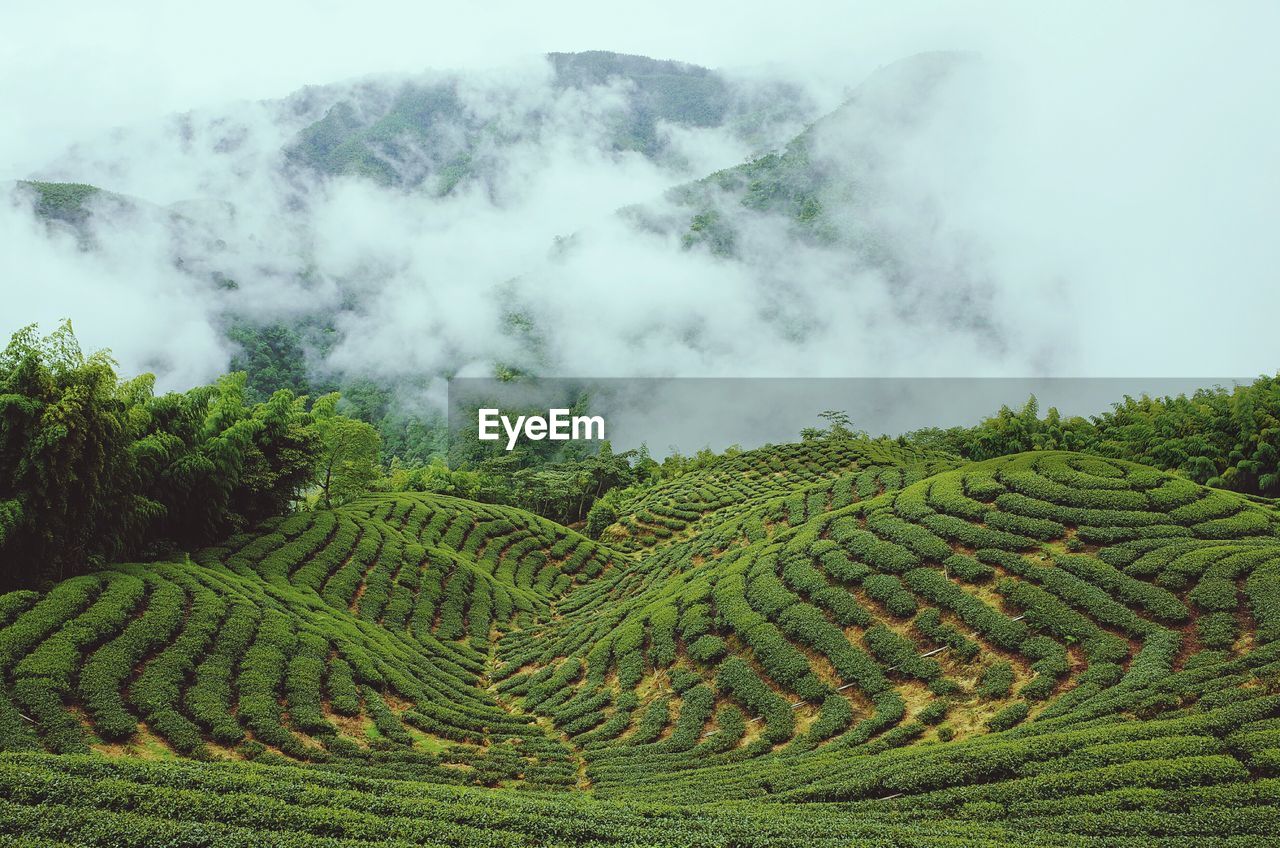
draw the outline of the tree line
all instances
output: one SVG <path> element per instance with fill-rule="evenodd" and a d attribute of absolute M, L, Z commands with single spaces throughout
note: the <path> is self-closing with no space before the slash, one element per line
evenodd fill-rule
<path fill-rule="evenodd" d="M 1034 395 L 1018 410 L 1005 406 L 974 427 L 931 428 L 907 434 L 909 440 L 924 446 L 942 449 L 969 460 L 981 460 L 1031 450 L 1069 450 L 1136 462 L 1180 474 L 1198 483 L 1257 496 L 1280 497 L 1280 375 L 1260 377 L 1247 386 L 1203 388 L 1192 394 L 1173 397 L 1127 396 L 1107 411 L 1088 417 L 1063 417 L 1055 407 L 1042 416 Z"/>
<path fill-rule="evenodd" d="M 68 322 L 43 338 L 33 325 L 17 332 L 0 355 L 0 588 L 41 586 L 122 558 L 151 559 L 198 548 L 301 506 L 337 507 L 370 490 L 431 492 L 525 508 L 563 524 L 579 524 L 593 537 L 618 518 L 619 501 L 635 490 L 703 467 L 719 458 L 710 449 L 655 461 L 645 448 L 615 453 L 606 442 L 595 454 L 580 446 L 523 445 L 512 453 L 481 449 L 478 443 L 454 444 L 450 457 L 405 461 L 387 452 L 377 426 L 366 422 L 361 398 L 349 402 L 332 391 L 313 400 L 289 387 L 267 393 L 239 371 L 185 392 L 156 394 L 153 375 L 121 379 L 108 352 L 84 355 Z M 1247 386 L 1202 389 L 1189 397 L 1126 397 L 1110 410 L 1091 417 L 1064 417 L 1054 408 L 1042 416 L 1034 396 L 1019 410 L 1006 406 L 974 427 L 926 428 L 897 438 L 976 461 L 1031 450 L 1071 450 L 1128 460 L 1179 473 L 1197 482 L 1259 496 L 1280 497 L 1280 381 L 1266 376 Z M 827 426 L 802 432 L 802 440 L 868 438 L 843 412 L 830 410 L 819 415 Z"/>
<path fill-rule="evenodd" d="M 313 401 L 284 388 L 256 404 L 247 399 L 245 374 L 237 372 L 184 392 L 156 393 L 152 374 L 122 380 L 108 352 L 83 353 L 68 322 L 47 336 L 41 336 L 34 325 L 18 331 L 0 355 L 0 589 L 43 586 L 111 561 L 154 558 L 207 545 L 313 498 L 331 506 L 356 496 L 378 480 L 379 438 L 373 427 L 339 413 L 336 393 Z"/>
<path fill-rule="evenodd" d="M 108 351 L 84 354 L 68 321 L 45 337 L 33 325 L 16 332 L 0 356 L 0 589 L 42 587 L 113 561 L 159 559 L 213 544 L 240 530 L 300 508 L 340 506 L 371 490 L 429 492 L 524 508 L 566 525 L 589 521 L 595 533 L 615 520 L 619 492 L 670 478 L 715 459 L 709 450 L 687 458 L 677 453 L 657 463 L 645 448 L 615 453 L 606 442 L 595 454 L 577 446 L 550 454 L 540 446 L 499 453 L 491 452 L 406 461 L 386 452 L 378 427 L 364 420 L 364 404 L 331 391 L 314 399 L 289 387 L 267 392 L 241 371 L 187 391 L 156 394 L 153 374 L 123 379 Z"/>

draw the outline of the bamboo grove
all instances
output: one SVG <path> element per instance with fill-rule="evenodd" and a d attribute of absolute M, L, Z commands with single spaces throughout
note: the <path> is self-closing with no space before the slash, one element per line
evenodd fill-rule
<path fill-rule="evenodd" d="M 282 389 L 260 403 L 247 401 L 245 373 L 229 374 L 211 385 L 158 395 L 151 374 L 122 381 L 108 352 L 84 355 L 68 322 L 44 338 L 31 326 L 16 333 L 0 357 L 0 589 L 43 587 L 109 561 L 192 549 L 289 511 L 314 487 L 327 505 L 343 502 L 366 490 L 377 475 L 378 435 L 371 426 L 338 413 L 336 393 L 313 401 Z"/>

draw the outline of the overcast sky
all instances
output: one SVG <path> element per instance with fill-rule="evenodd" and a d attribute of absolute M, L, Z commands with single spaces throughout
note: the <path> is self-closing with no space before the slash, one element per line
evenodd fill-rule
<path fill-rule="evenodd" d="M 5 3 L 4 49 L 0 51 L 0 96 L 8 128 L 0 137 L 0 161 L 9 169 L 38 162 L 39 151 L 59 147 L 86 131 L 236 99 L 278 97 L 306 84 L 333 82 L 370 73 L 489 67 L 541 52 L 603 49 L 677 59 L 717 67 L 782 66 L 833 82 L 854 83 L 877 65 L 920 50 L 965 48 L 1033 55 L 1057 52 L 1083 58 L 1121 46 L 1132 51 L 1135 73 L 1142 73 L 1147 49 L 1186 51 L 1189 60 L 1237 50 L 1261 50 L 1272 55 L 1280 4 L 1267 2 L 1214 4 L 1154 3 L 1053 4 L 1038 3 L 821 0 L 763 3 L 740 0 L 661 0 L 623 5 L 592 0 L 506 0 L 445 4 L 406 0 L 236 0 L 203 4 L 143 0 L 91 4 L 79 0 Z"/>
<path fill-rule="evenodd" d="M 78 140 L 109 165 L 55 173 L 163 203 L 201 196 L 234 202 L 240 211 L 241 296 L 264 321 L 296 298 L 293 263 L 318 262 L 321 278 L 359 277 L 372 262 L 393 269 L 365 298 L 367 326 L 346 327 L 361 346 L 336 352 L 330 365 L 367 370 L 369 356 L 418 374 L 450 369 L 460 345 L 498 339 L 505 282 L 519 275 L 545 326 L 571 329 L 556 339 L 561 371 L 666 374 L 1025 374 L 1211 376 L 1275 372 L 1280 171 L 1277 163 L 1280 1 L 1196 3 L 860 2 L 513 2 L 440 5 L 411 0 L 178 3 L 147 0 L 13 2 L 3 11 L 0 58 L 0 180 L 29 177 Z M 237 170 L 182 138 L 104 137 L 103 130 L 146 124 L 188 109 L 224 110 L 258 126 L 252 101 L 367 75 L 516 67 L 491 82 L 528 87 L 534 102 L 566 110 L 529 60 L 548 51 L 604 49 L 798 79 L 828 108 L 879 66 L 926 50 L 970 50 L 983 56 L 983 71 L 956 84 L 918 126 L 875 132 L 879 205 L 858 207 L 938 294 L 967 298 L 966 280 L 981 294 L 969 308 L 990 311 L 999 340 L 921 320 L 938 296 L 905 303 L 889 280 L 858 279 L 820 250 L 804 254 L 774 231 L 750 240 L 755 262 L 734 266 L 636 234 L 607 218 L 613 208 L 659 196 L 669 185 L 742 161 L 742 152 L 713 132 L 681 137 L 698 168 L 676 174 L 634 157 L 593 158 L 572 134 L 509 151 L 514 198 L 497 205 L 473 193 L 438 201 L 339 181 L 316 194 L 306 236 L 321 247 L 306 259 L 276 210 L 285 208 L 266 157 Z M 43 236 L 24 214 L 1 210 L 0 289 L 8 296 L 0 330 L 71 316 L 91 346 L 112 346 L 127 371 L 155 368 L 169 387 L 206 379 L 226 368 L 231 350 L 218 333 L 216 296 L 174 272 L 167 231 L 122 230 L 95 256 Z M 601 224 L 574 260 L 540 272 L 533 266 L 554 236 Z M 829 127 L 820 152 L 834 161 L 868 138 L 861 125 Z M 770 298 L 793 312 L 800 339 L 762 342 L 779 328 Z M 267 134 L 256 141 L 275 156 L 284 141 Z M 466 349 L 477 368 L 498 352 Z M 681 321 L 703 344 L 681 345 Z"/>

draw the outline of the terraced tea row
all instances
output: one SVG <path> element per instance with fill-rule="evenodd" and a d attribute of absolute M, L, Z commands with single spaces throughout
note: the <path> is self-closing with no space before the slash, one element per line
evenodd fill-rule
<path fill-rule="evenodd" d="M 709 467 L 642 490 L 622 502 L 620 522 L 605 530 L 601 540 L 624 551 L 642 550 L 671 539 L 701 521 L 700 527 L 712 526 L 727 514 L 747 509 L 763 500 L 792 495 L 800 488 L 809 488 L 821 480 L 829 484 L 821 489 L 812 488 L 808 495 L 816 507 L 825 492 L 825 503 L 848 504 L 856 497 L 867 498 L 956 465 L 955 460 L 944 455 L 886 442 L 832 440 L 768 447 L 720 458 Z"/>
<path fill-rule="evenodd" d="M 1254 844 L 1274 833 L 1280 746 L 1280 517 L 1274 507 L 1135 465 L 1054 451 L 964 465 L 883 442 L 816 442 L 729 457 L 636 499 L 633 512 L 599 543 L 517 510 L 428 495 L 376 495 L 339 510 L 299 514 L 195 555 L 193 562 L 121 566 L 60 584 L 51 593 L 0 596 L 0 746 L 20 753 L 0 761 L 5 816 L 24 823 L 33 845 L 64 839 L 135 844 L 172 837 L 172 818 L 217 829 L 219 844 L 333 840 L 331 844 L 882 844 Z M 668 508 L 686 511 L 668 535 L 627 535 Z M 256 760 L 250 763 L 144 765 L 118 755 Z M 555 799 L 435 785 L 457 783 L 561 791 Z"/>
<path fill-rule="evenodd" d="M 64 582 L 43 598 L 27 591 L 4 596 L 0 606 L 0 665 L 5 697 L 0 699 L 0 748 L 74 753 L 90 751 L 279 759 L 423 775 L 446 782 L 522 780 L 538 786 L 574 784 L 577 771 L 568 750 L 524 717 L 510 714 L 482 689 L 490 632 L 546 617 L 556 592 L 607 567 L 596 544 L 522 513 L 446 498 L 371 498 L 348 509 L 297 515 L 268 530 L 197 554 L 195 563 L 128 565 Z"/>
<path fill-rule="evenodd" d="M 853 804 L 780 803 L 769 799 L 688 807 L 600 801 L 574 793 L 541 794 L 474 789 L 245 763 L 191 764 L 41 755 L 0 755 L 0 831 L 10 844 L 27 848 L 70 844 L 119 848 L 148 848 L 157 844 L 239 846 L 557 846 L 813 846 L 1037 846 L 1182 848 L 1268 845 L 1280 820 L 1280 779 L 1253 779 L 1227 751 L 1251 747 L 1260 732 L 1254 716 L 1276 709 L 1273 696 L 1260 702 L 1216 708 L 1196 724 L 1159 728 L 1173 733 L 1199 730 L 1199 734 L 1108 738 L 1109 727 L 1051 739 L 1026 739 L 998 747 L 957 746 L 945 760 L 939 751 L 907 750 L 857 760 L 882 766 L 865 780 L 908 790 Z M 1020 777 L 999 778 L 1011 761 L 1029 763 Z M 1211 733 L 1227 724 L 1246 728 L 1223 739 Z M 1186 751 L 1201 752 L 1171 759 L 1164 755 Z"/>
<path fill-rule="evenodd" d="M 575 583 L 596 577 L 609 566 L 608 554 L 591 541 L 530 514 L 517 510 L 440 496 L 373 496 L 340 510 L 301 513 L 279 523 L 267 533 L 247 534 L 231 539 L 225 546 L 204 551 L 195 556 L 201 563 L 222 564 L 240 574 L 257 574 L 271 583 L 314 592 L 332 607 L 348 609 L 364 621 L 421 634 L 434 633 L 450 641 L 467 635 L 487 645 L 491 629 L 502 629 L 546 618 L 551 600 L 564 594 Z"/>
<path fill-rule="evenodd" d="M 817 774 L 855 747 L 929 739 L 947 741 L 1061 717 L 1068 720 L 1127 691 L 1121 713 L 1138 701 L 1149 714 L 1163 701 L 1131 693 L 1182 668 L 1227 663 L 1272 636 L 1277 609 L 1273 586 L 1280 564 L 1276 514 L 1267 508 L 1142 468 L 1065 454 L 1036 454 L 940 473 L 893 493 L 850 505 L 821 498 L 821 486 L 762 506 L 692 540 L 666 544 L 636 567 L 579 590 L 560 606 L 565 618 L 545 627 L 513 632 L 500 643 L 499 692 L 554 721 L 584 751 L 591 780 L 601 792 L 661 791 L 665 797 L 726 797 L 726 783 L 749 795 L 774 784 L 759 764 L 772 758 L 815 759 Z M 747 760 L 758 767 L 707 780 L 706 768 Z"/>

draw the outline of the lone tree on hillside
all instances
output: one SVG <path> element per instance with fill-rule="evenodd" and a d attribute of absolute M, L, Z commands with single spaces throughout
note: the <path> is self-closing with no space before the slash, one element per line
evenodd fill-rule
<path fill-rule="evenodd" d="M 326 508 L 346 503 L 368 491 L 379 478 L 380 436 L 372 425 L 337 413 L 338 393 L 331 393 L 316 400 L 312 411 L 321 446 L 317 467 L 317 482 L 320 488 L 322 502 Z"/>
<path fill-rule="evenodd" d="M 854 429 L 852 420 L 846 411 L 838 410 L 825 410 L 817 416 L 827 422 L 827 428 L 804 428 L 801 432 L 802 441 L 811 441 L 824 439 L 838 441 L 868 438 L 868 434 L 862 430 Z"/>

